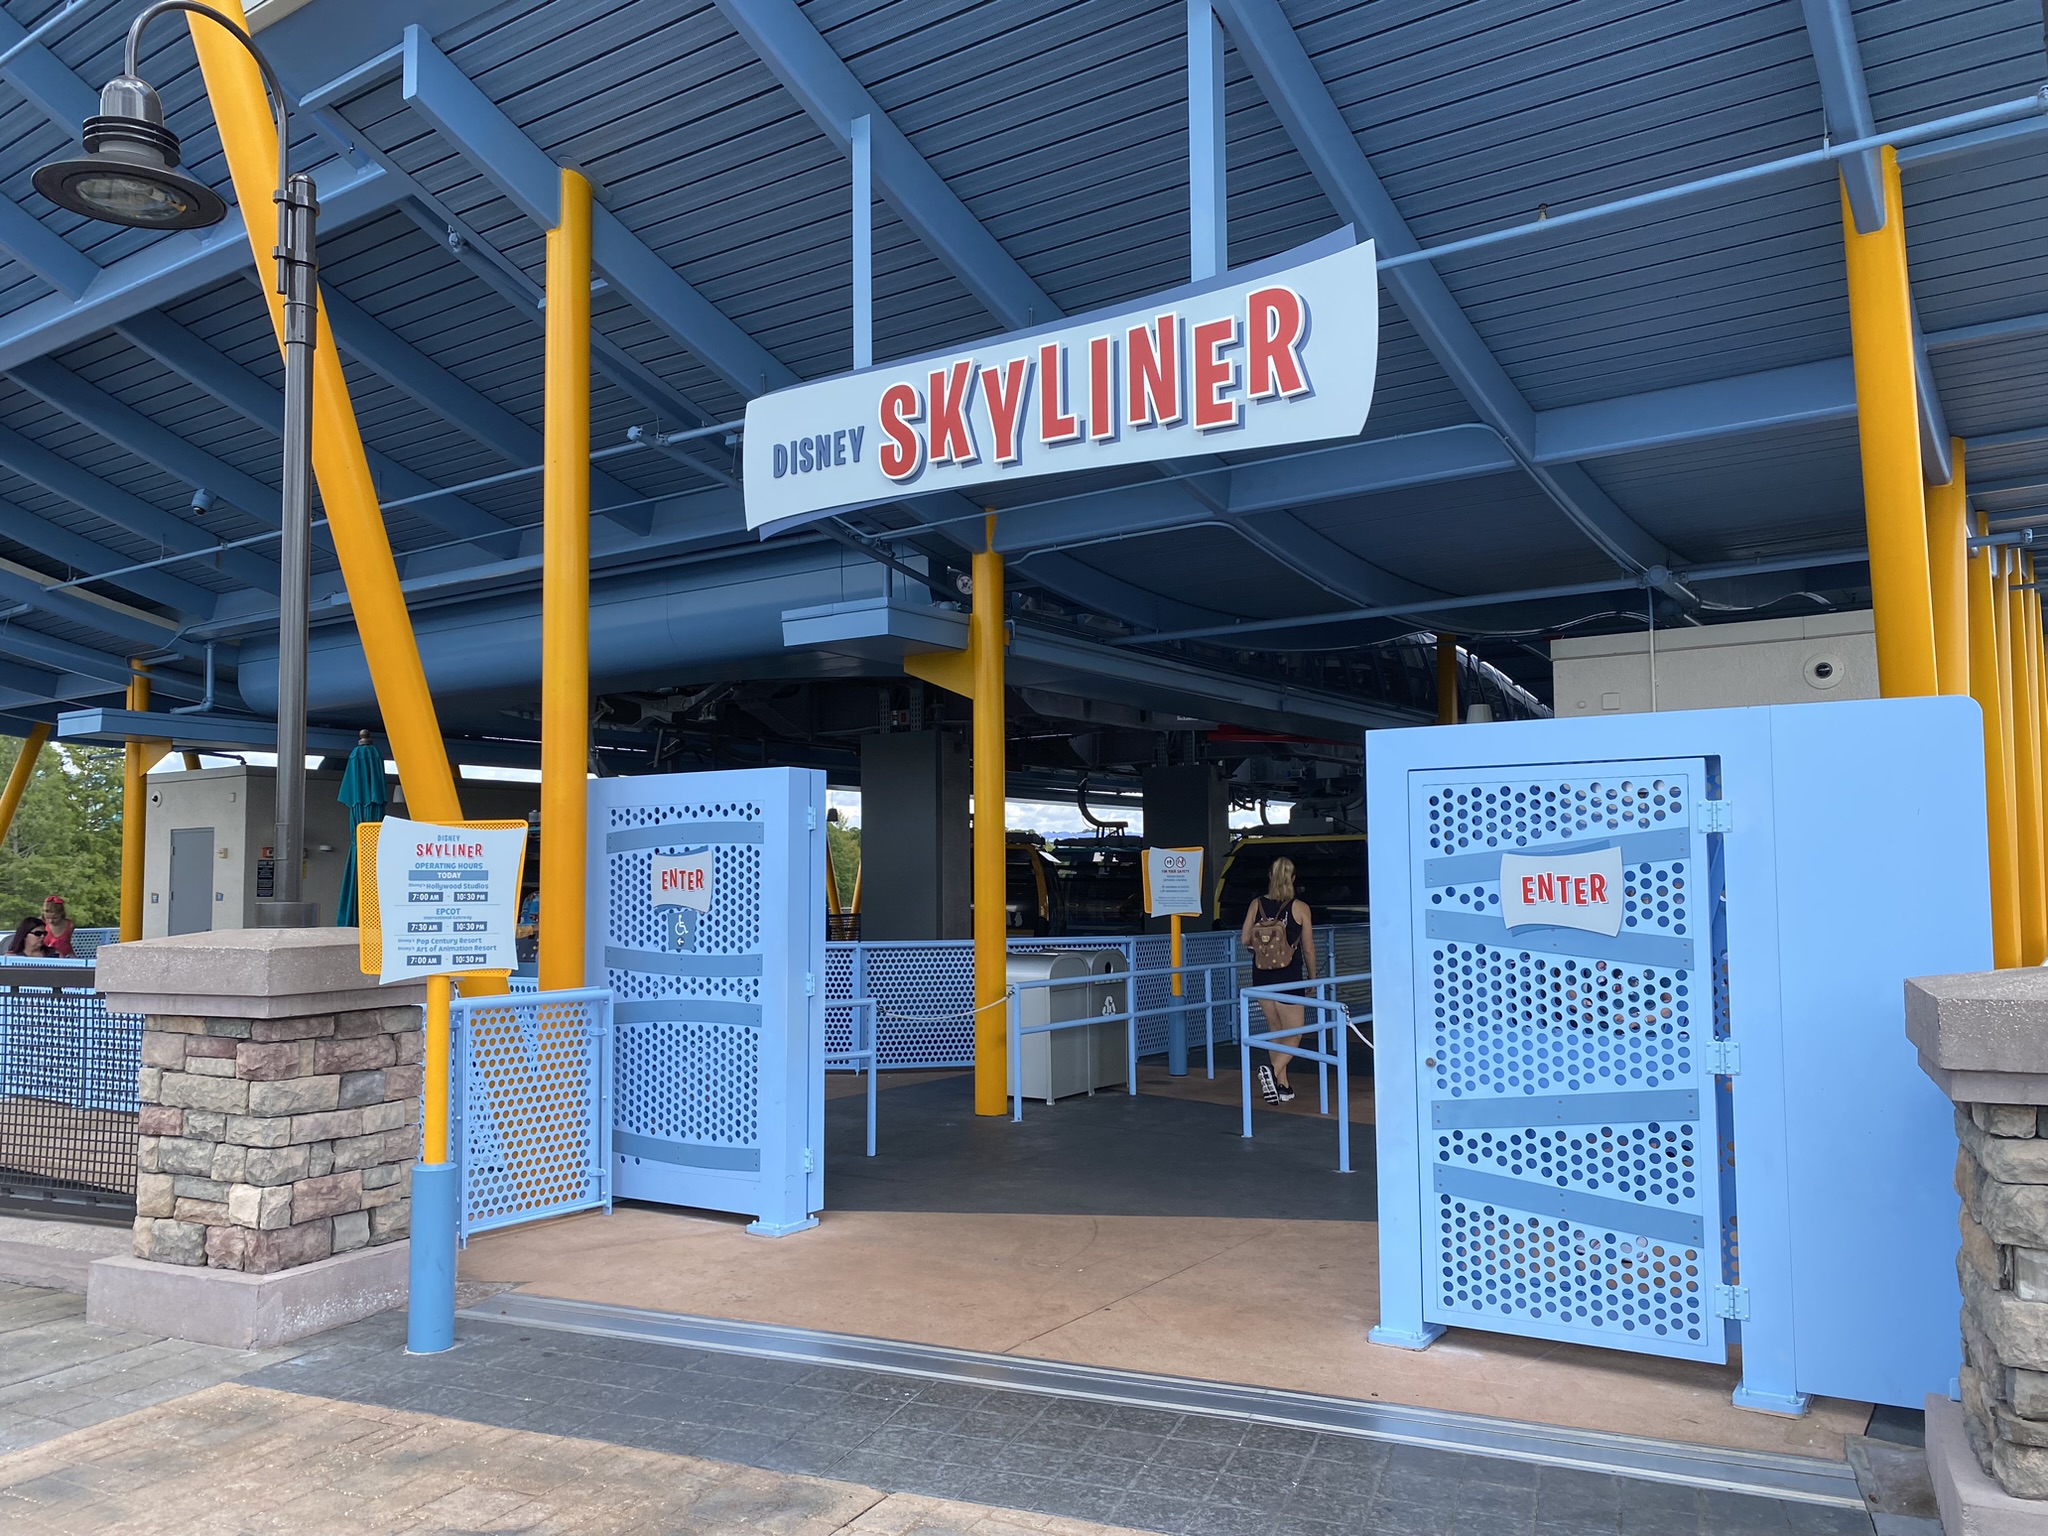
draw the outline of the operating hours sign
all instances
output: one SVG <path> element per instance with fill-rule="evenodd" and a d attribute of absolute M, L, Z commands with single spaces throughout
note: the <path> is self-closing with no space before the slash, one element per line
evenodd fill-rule
<path fill-rule="evenodd" d="M 374 844 L 374 857 L 363 861 L 374 889 L 379 947 L 376 972 L 386 984 L 430 975 L 512 971 L 516 966 L 515 932 L 521 871 L 527 835 L 524 822 L 489 826 L 432 823 L 392 818 L 359 828 L 360 841 Z M 365 924 L 364 969 L 371 969 L 370 928 Z"/>
<path fill-rule="evenodd" d="M 965 350 L 884 364 L 762 395 L 746 408 L 743 497 L 749 529 L 791 527 L 826 513 L 898 500 L 906 494 L 988 487 L 1054 474 L 1356 436 L 1366 423 L 1376 371 L 1378 299 L 1374 245 L 1344 235 L 1207 283 L 1099 314 L 996 337 Z"/>

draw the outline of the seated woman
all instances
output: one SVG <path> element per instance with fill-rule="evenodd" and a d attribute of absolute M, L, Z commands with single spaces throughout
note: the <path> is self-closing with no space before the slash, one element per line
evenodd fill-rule
<path fill-rule="evenodd" d="M 49 957 L 51 953 L 47 943 L 47 934 L 42 916 L 38 914 L 22 919 L 15 929 L 4 950 L 7 955 L 29 957 Z"/>

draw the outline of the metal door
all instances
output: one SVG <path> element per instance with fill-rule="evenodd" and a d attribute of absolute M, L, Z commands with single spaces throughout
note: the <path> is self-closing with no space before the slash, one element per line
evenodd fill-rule
<path fill-rule="evenodd" d="M 1414 867 L 1419 1122 L 1423 1139 L 1424 1316 L 1428 1321 L 1694 1359 L 1724 1361 L 1722 1110 L 1716 1092 L 1718 860 L 1711 862 L 1708 764 L 1695 759 L 1413 773 L 1409 781 Z"/>
<path fill-rule="evenodd" d="M 174 828 L 170 835 L 168 934 L 174 935 L 208 931 L 213 927 L 215 830 L 211 828 Z"/>
<path fill-rule="evenodd" d="M 824 779 L 812 770 L 769 769 L 595 780 L 591 783 L 588 981 L 613 989 L 616 1068 L 613 1154 L 616 1196 L 754 1215 L 756 1232 L 775 1236 L 811 1225 L 822 1202 L 824 1015 Z"/>

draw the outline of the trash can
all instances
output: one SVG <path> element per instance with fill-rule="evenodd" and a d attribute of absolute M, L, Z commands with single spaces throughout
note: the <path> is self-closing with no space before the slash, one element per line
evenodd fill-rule
<path fill-rule="evenodd" d="M 1006 973 L 1011 984 L 1049 980 L 1073 982 L 1071 986 L 1034 987 L 1019 994 L 1019 1026 L 1026 1029 L 1051 1022 L 1121 1013 L 1126 1008 L 1127 983 L 1102 979 L 1124 969 L 1123 957 L 1112 949 L 1011 953 Z M 1065 1097 L 1127 1082 L 1126 1023 L 1117 1021 L 1022 1036 L 1018 1053 L 1022 1095 L 1049 1103 Z"/>

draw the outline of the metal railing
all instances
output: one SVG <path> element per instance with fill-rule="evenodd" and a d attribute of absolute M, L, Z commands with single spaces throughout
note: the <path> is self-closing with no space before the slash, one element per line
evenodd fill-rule
<path fill-rule="evenodd" d="M 1214 976 L 1223 975 L 1235 984 L 1235 959 L 1198 965 L 1169 966 L 1016 982 L 1007 985 L 1005 1007 L 1009 1087 L 1014 1121 L 1021 1121 L 1023 1103 L 1021 1047 L 1022 1037 L 1123 1022 L 1126 1035 L 1126 1090 L 1131 1096 L 1138 1093 L 1139 1025 L 1141 1017 L 1159 1013 L 1184 1015 L 1198 1008 L 1203 1012 L 1208 1076 L 1214 1078 L 1214 1031 L 1209 1015 L 1214 998 Z M 1021 994 L 1032 991 L 1054 992 L 1066 988 L 1092 988 L 1127 986 L 1125 1009 L 1027 1025 L 1022 1022 Z M 1169 989 L 1169 1002 L 1163 1006 L 1139 1007 L 1136 984 L 1142 980 L 1162 980 Z M 1184 989 L 1198 976 L 1203 987 L 1199 1002 L 1188 992 L 1176 997 L 1170 991 L 1175 976 L 1182 978 Z"/>
<path fill-rule="evenodd" d="M 848 1013 L 848 1045 L 836 1048 L 828 1043 L 824 1064 L 826 1071 L 865 1072 L 867 1107 L 866 1156 L 877 1156 L 877 1045 L 876 1006 L 871 998 L 854 998 L 848 1000 L 827 1002 L 828 1042 L 831 1038 L 829 1020 L 834 1012 Z"/>
<path fill-rule="evenodd" d="M 94 987 L 95 969 L 76 960 L 0 957 L 0 1200 L 18 1206 L 132 1214 L 136 1187 L 138 1088 L 143 1022 L 141 1015 L 110 1012 Z"/>
<path fill-rule="evenodd" d="M 1346 987 L 1370 982 L 1369 972 L 1242 989 L 1239 994 L 1240 1022 L 1239 1032 L 1243 1137 L 1252 1138 L 1252 1079 L 1251 1052 L 1255 1048 L 1317 1063 L 1320 1114 L 1330 1114 L 1330 1072 L 1334 1067 L 1337 1089 L 1338 1172 L 1351 1172 L 1350 1151 L 1348 1033 L 1357 1032 L 1361 1040 L 1371 1044 L 1357 1024 L 1370 1021 L 1370 1014 L 1356 1015 L 1339 994 Z M 1267 1001 L 1304 1008 L 1303 1024 L 1254 1030 L 1251 1018 L 1253 1004 Z M 1303 1047 L 1298 1041 L 1315 1036 L 1319 1048 Z M 1305 1017 L 1308 1010 L 1314 1010 L 1316 1023 Z"/>

